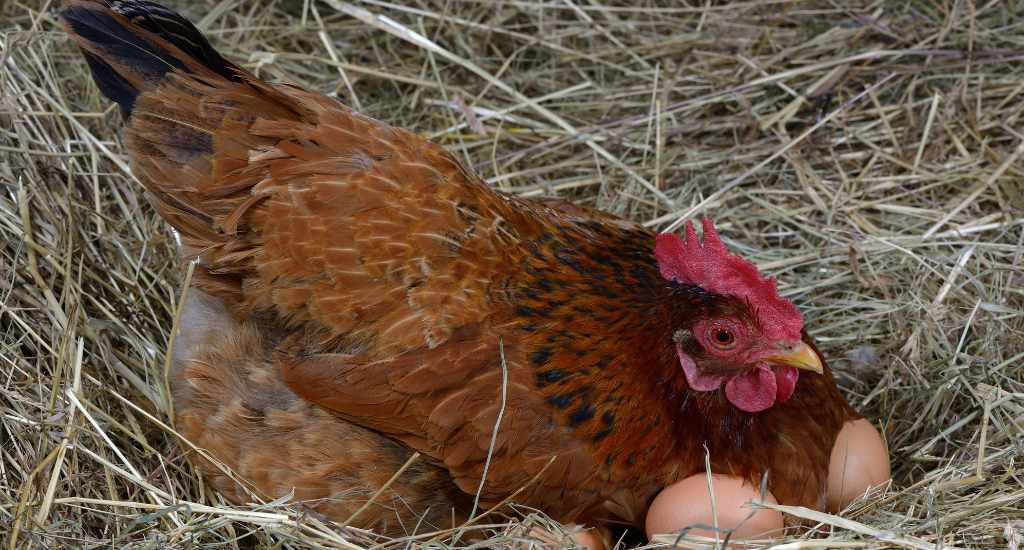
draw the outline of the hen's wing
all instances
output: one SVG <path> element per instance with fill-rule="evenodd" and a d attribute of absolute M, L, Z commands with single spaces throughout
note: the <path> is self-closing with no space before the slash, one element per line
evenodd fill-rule
<path fill-rule="evenodd" d="M 244 220 L 252 243 L 247 250 L 211 254 L 211 271 L 235 271 L 240 260 L 252 273 L 241 286 L 247 305 L 258 310 L 271 306 L 290 322 L 314 321 L 326 330 L 325 337 L 343 336 L 348 344 L 378 358 L 422 347 L 433 348 L 446 341 L 456 328 L 480 322 L 491 313 L 495 278 L 515 259 L 511 254 L 518 236 L 492 202 L 495 196 L 440 148 L 415 136 L 361 116 L 318 96 L 309 99 L 323 107 L 315 124 L 256 120 L 246 132 L 274 142 L 261 148 L 245 169 L 253 175 L 239 178 L 251 187 L 250 195 L 227 216 Z"/>
<path fill-rule="evenodd" d="M 497 330 L 485 335 L 477 327 L 456 331 L 446 345 L 375 361 L 358 354 L 310 353 L 311 346 L 298 346 L 304 352 L 278 356 L 285 381 L 303 398 L 330 408 L 359 423 L 395 437 L 444 465 L 451 473 L 456 484 L 470 494 L 480 491 L 483 504 L 493 504 L 516 492 L 516 501 L 536 506 L 565 521 L 577 520 L 594 502 L 600 502 L 601 482 L 594 457 L 568 426 L 553 416 L 552 409 L 534 387 L 534 373 L 527 366 L 521 350 L 506 344 Z"/>

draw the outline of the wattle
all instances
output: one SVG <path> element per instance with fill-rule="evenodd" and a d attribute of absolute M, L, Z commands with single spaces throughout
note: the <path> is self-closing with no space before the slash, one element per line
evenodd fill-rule
<path fill-rule="evenodd" d="M 795 368 L 786 366 L 773 368 L 761 362 L 754 368 L 732 377 L 702 373 L 691 358 L 677 345 L 677 354 L 689 387 L 696 391 L 715 391 L 725 383 L 725 396 L 738 409 L 751 413 L 761 412 L 769 408 L 777 402 L 784 402 L 793 395 L 800 372 Z"/>
<path fill-rule="evenodd" d="M 776 379 L 777 392 L 776 399 L 780 402 L 784 402 L 790 398 L 794 392 L 797 381 L 799 377 L 799 370 L 793 367 L 785 366 L 773 368 Z"/>
<path fill-rule="evenodd" d="M 739 409 L 751 413 L 760 412 L 769 408 L 777 402 L 784 402 L 792 396 L 800 372 L 792 367 L 778 367 L 774 369 L 764 364 L 759 364 L 755 368 L 731 378 L 725 385 L 725 393 L 728 400 Z"/>

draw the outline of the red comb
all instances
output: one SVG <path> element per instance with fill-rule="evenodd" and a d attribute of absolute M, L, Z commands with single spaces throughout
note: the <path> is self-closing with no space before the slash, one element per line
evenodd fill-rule
<path fill-rule="evenodd" d="M 710 218 L 702 220 L 703 230 L 703 243 L 699 242 L 692 222 L 687 222 L 685 240 L 673 233 L 662 233 L 657 236 L 655 252 L 661 275 L 666 279 L 685 284 L 698 286 L 711 293 L 732 296 L 746 301 L 753 309 L 765 336 L 775 339 L 799 340 L 803 322 L 802 315 L 791 302 L 779 296 L 774 278 L 762 278 L 755 265 L 729 252 L 721 241 Z"/>

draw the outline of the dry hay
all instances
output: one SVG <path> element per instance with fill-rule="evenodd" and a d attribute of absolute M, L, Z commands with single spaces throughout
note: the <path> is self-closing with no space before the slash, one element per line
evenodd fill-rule
<path fill-rule="evenodd" d="M 1024 416 L 1024 276 L 1021 272 L 1024 235 L 1024 119 L 1024 20 L 1019 3 L 995 1 L 672 2 L 520 1 L 419 0 L 404 7 L 385 2 L 223 0 L 175 4 L 210 34 L 215 46 L 260 74 L 336 94 L 370 115 L 423 133 L 448 146 L 502 190 L 529 195 L 555 193 L 663 228 L 683 217 L 712 216 L 729 243 L 782 278 L 785 293 L 801 304 L 850 401 L 883 428 L 893 453 L 894 483 L 880 498 L 859 501 L 840 516 L 816 515 L 817 527 L 792 535 L 797 547 L 1024 547 L 1024 483 L 1017 469 Z M 5 547 L 258 548 L 465 547 L 473 537 L 429 533 L 395 541 L 326 523 L 285 502 L 232 507 L 210 492 L 185 461 L 166 419 L 162 365 L 182 274 L 173 267 L 170 235 L 126 174 L 115 109 L 100 97 L 83 62 L 55 24 L 53 1 L 9 0 L 0 5 L 0 521 Z M 548 522 L 537 513 L 507 509 L 475 528 L 497 546 L 523 533 L 519 525 Z"/>

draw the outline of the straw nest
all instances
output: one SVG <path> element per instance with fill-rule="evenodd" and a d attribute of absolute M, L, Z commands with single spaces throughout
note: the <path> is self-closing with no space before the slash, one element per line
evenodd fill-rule
<path fill-rule="evenodd" d="M 792 533 L 786 548 L 952 547 L 1024 547 L 1024 491 L 1019 461 L 1024 423 L 1024 185 L 1024 22 L 1019 4 L 995 1 L 665 2 L 420 0 L 403 5 L 387 2 L 213 0 L 173 3 L 203 28 L 222 52 L 267 78 L 295 82 L 342 98 L 365 113 L 441 141 L 496 187 L 515 194 L 563 196 L 665 229 L 684 219 L 710 215 L 730 244 L 780 278 L 785 293 L 801 305 L 849 400 L 885 432 L 892 455 L 895 480 L 882 494 L 859 501 L 839 516 L 814 514 L 815 527 Z M 14 0 L 0 4 L 0 442 L 0 536 L 6 547 L 257 548 L 466 547 L 482 535 L 492 547 L 524 539 L 524 526 L 551 523 L 539 513 L 509 507 L 478 522 L 472 537 L 430 532 L 393 540 L 325 522 L 286 500 L 245 506 L 228 505 L 191 470 L 165 414 L 164 354 L 183 275 L 174 265 L 171 235 L 127 175 L 116 110 L 100 97 L 81 58 L 56 25 L 54 1 Z"/>

